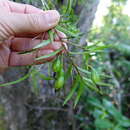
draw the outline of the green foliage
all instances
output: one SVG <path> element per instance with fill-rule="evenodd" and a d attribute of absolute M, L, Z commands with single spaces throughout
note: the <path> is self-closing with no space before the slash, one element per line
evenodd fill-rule
<path fill-rule="evenodd" d="M 0 84 L 0 87 L 4 87 L 16 84 L 21 82 L 27 79 L 28 77 L 29 79 L 30 73 L 27 74 L 19 79 L 15 81 L 10 82 L 2 84 Z"/>
<path fill-rule="evenodd" d="M 113 130 L 125 130 L 129 128 L 130 128 L 130 120 L 123 115 L 128 115 L 129 111 L 126 111 L 128 107 L 127 103 L 127 98 L 123 97 L 128 94 L 130 84 L 128 78 L 130 75 L 130 66 L 129 62 L 130 50 L 129 45 L 130 47 L 130 42 L 129 44 L 130 38 L 128 32 L 130 32 L 130 19 L 127 15 L 123 14 L 123 8 L 126 1 L 117 1 L 113 0 L 112 4 L 109 8 L 109 12 L 104 18 L 104 22 L 102 27 L 98 28 L 93 28 L 91 32 L 89 34 L 89 41 L 95 43 L 95 44 L 100 43 L 102 43 L 106 45 L 112 45 L 104 53 L 97 55 L 98 64 L 96 64 L 96 67 L 99 68 L 112 76 L 111 80 L 107 79 L 108 83 L 114 83 L 114 85 L 110 90 L 110 87 L 107 87 L 104 92 L 104 90 L 102 91 L 106 94 L 103 96 L 96 95 L 94 98 L 92 93 L 89 94 L 91 95 L 87 100 L 85 105 L 89 106 L 89 110 L 87 110 L 94 118 L 95 125 L 95 129 L 99 129 L 100 130 L 104 129 Z M 91 124 L 87 126 L 83 126 L 88 128 L 92 127 Z M 120 102 L 123 100 L 125 103 Z M 117 98 L 115 100 L 115 97 L 119 97 Z M 117 87 L 117 85 L 121 85 Z M 123 95 L 122 93 L 123 90 Z"/>
<path fill-rule="evenodd" d="M 86 101 L 86 105 L 87 105 L 84 109 L 84 110 L 89 112 L 90 113 L 93 118 L 94 116 L 94 126 L 96 130 L 113 130 L 118 129 L 125 130 L 130 127 L 130 120 L 122 115 L 122 113 L 118 111 L 112 103 L 106 99 L 105 98 L 101 100 L 97 99 L 97 97 L 93 96 L 94 97 L 89 97 L 84 101 Z M 85 128 L 86 126 L 85 122 L 84 121 L 85 116 L 83 114 L 82 119 L 81 121 L 81 115 L 77 115 L 76 118 L 82 122 L 82 127 Z M 91 127 L 91 123 L 90 125 L 88 124 L 87 128 L 90 128 Z"/>

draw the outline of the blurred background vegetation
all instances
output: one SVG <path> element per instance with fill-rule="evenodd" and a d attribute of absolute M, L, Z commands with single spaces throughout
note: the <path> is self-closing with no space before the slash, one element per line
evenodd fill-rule
<path fill-rule="evenodd" d="M 55 90 L 53 81 L 49 81 L 45 78 L 48 74 L 48 64 L 44 65 L 36 66 L 35 69 L 42 73 L 38 75 L 32 74 L 29 79 L 21 83 L 3 88 L 0 88 L 0 130 L 130 130 L 130 106 L 129 102 L 130 98 L 130 87 L 129 89 L 130 81 L 130 35 L 129 37 L 130 29 L 130 17 L 123 13 L 124 7 L 126 6 L 127 0 L 112 0 L 110 5 L 108 8 L 108 12 L 103 18 L 102 26 L 94 26 L 93 23 L 98 6 L 102 0 L 73 0 L 71 12 L 69 16 L 68 26 L 68 30 L 76 34 L 79 30 L 85 35 L 81 35 L 80 38 L 71 40 L 81 46 L 90 49 L 90 53 L 85 53 L 79 56 L 74 57 L 75 62 L 83 68 L 81 71 L 91 77 L 91 79 L 87 79 L 88 84 L 87 89 L 74 90 L 73 94 L 73 86 L 72 79 L 75 79 L 75 72 L 71 77 L 70 75 L 71 65 L 65 67 L 66 75 L 68 79 L 62 89 L 58 91 Z M 16 69 L 11 69 L 1 76 L 1 81 L 11 81 L 29 72 L 28 68 L 18 68 Z M 49 6 L 58 10 L 63 14 L 66 12 L 67 0 L 46 0 Z M 13 0 L 16 2 L 31 4 L 36 6 L 42 8 L 41 0 Z M 69 48 L 78 53 L 79 50 L 68 44 Z M 70 100 L 63 107 L 63 103 L 68 95 Z M 82 88 L 83 84 L 77 80 L 77 83 L 78 88 Z M 75 99 L 77 99 L 77 106 L 74 108 Z M 65 58 L 66 64 L 69 61 Z"/>

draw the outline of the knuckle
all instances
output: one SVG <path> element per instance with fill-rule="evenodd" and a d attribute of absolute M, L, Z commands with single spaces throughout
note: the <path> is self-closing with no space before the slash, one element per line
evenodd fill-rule
<path fill-rule="evenodd" d="M 40 28 L 40 19 L 38 15 L 30 14 L 28 14 L 29 23 L 32 29 L 33 29 L 37 30 L 35 31 L 40 30 L 41 26 Z"/>

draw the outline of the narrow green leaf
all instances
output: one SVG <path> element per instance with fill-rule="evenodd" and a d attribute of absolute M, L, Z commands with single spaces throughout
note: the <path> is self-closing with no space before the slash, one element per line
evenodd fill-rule
<path fill-rule="evenodd" d="M 43 47 L 51 43 L 51 40 L 45 40 L 43 41 L 39 44 L 34 47 L 33 49 L 38 49 Z"/>
<path fill-rule="evenodd" d="M 99 75 L 103 78 L 112 78 L 112 76 L 108 75 L 102 73 L 102 74 Z"/>
<path fill-rule="evenodd" d="M 23 54 L 29 54 L 35 51 L 33 48 L 32 50 L 19 52 L 17 53 L 23 55 L 21 54 L 25 55 Z"/>
<path fill-rule="evenodd" d="M 69 79 L 70 76 L 71 78 L 73 68 L 72 64 L 70 64 L 66 73 L 65 74 L 65 81 Z"/>
<path fill-rule="evenodd" d="M 67 35 L 74 37 L 77 37 L 78 35 L 69 31 L 66 29 L 58 25 L 57 27 L 56 25 L 56 29 L 66 34 Z"/>
<path fill-rule="evenodd" d="M 48 33 L 49 33 L 49 37 L 51 41 L 52 44 L 54 41 L 54 32 L 51 30 L 49 30 Z"/>
<path fill-rule="evenodd" d="M 63 48 L 59 48 L 61 49 L 55 51 L 55 52 L 50 53 L 50 54 L 39 57 L 35 59 L 36 61 L 39 60 L 45 59 L 50 57 L 53 56 L 54 56 L 63 50 Z"/>
<path fill-rule="evenodd" d="M 37 79 L 37 77 L 35 73 L 32 73 L 31 75 L 32 81 L 31 79 L 32 86 L 32 90 L 34 94 L 38 95 L 39 93 L 39 89 Z"/>
<path fill-rule="evenodd" d="M 75 108 L 79 101 L 82 94 L 83 94 L 84 90 L 84 86 L 81 85 L 78 91 L 77 96 L 74 102 L 74 108 Z"/>
<path fill-rule="evenodd" d="M 78 67 L 77 67 L 79 71 L 80 71 L 86 74 L 90 74 L 92 73 L 82 68 Z"/>
<path fill-rule="evenodd" d="M 30 75 L 30 73 L 27 74 L 19 79 L 15 81 L 10 82 L 2 84 L 0 84 L 0 87 L 3 87 L 13 85 L 21 82 L 27 79 Z"/>
<path fill-rule="evenodd" d="M 44 41 L 37 45 L 32 49 L 28 51 L 19 52 L 18 54 L 29 54 L 35 51 L 37 51 L 35 50 L 43 47 L 51 43 L 51 40 L 44 40 Z"/>
<path fill-rule="evenodd" d="M 77 67 L 79 71 L 80 71 L 86 74 L 90 75 L 92 73 L 90 72 L 85 69 L 78 67 Z M 99 75 L 103 78 L 111 78 L 113 77 L 105 74 L 101 74 Z"/>
<path fill-rule="evenodd" d="M 100 43 L 94 43 L 91 45 L 89 45 L 84 48 L 89 49 L 97 47 L 97 45 Z"/>
<path fill-rule="evenodd" d="M 41 0 L 44 10 L 49 10 L 49 7 L 46 1 L 45 0 Z"/>
<path fill-rule="evenodd" d="M 97 82 L 96 84 L 101 86 L 112 87 L 114 85 L 106 83 L 102 82 Z"/>
<path fill-rule="evenodd" d="M 111 45 L 101 45 L 103 46 L 98 46 L 91 50 L 93 50 L 94 51 L 107 49 L 108 48 L 113 46 Z"/>
<path fill-rule="evenodd" d="M 80 55 L 89 54 L 89 52 L 85 51 L 81 52 L 69 52 L 69 54 L 74 55 Z"/>
<path fill-rule="evenodd" d="M 92 90 L 97 91 L 95 92 L 99 92 L 99 89 L 98 89 L 93 81 L 87 78 L 83 77 L 84 81 L 87 81 L 85 82 L 84 82 L 86 86 L 87 87 Z"/>
<path fill-rule="evenodd" d="M 74 92 L 75 92 L 77 88 L 78 82 L 74 82 L 74 85 L 73 83 L 72 88 L 69 94 L 65 100 L 63 104 L 64 105 L 71 99 L 74 94 Z"/>
<path fill-rule="evenodd" d="M 48 77 L 41 73 L 37 71 L 38 76 L 42 79 L 45 80 L 53 80 L 55 78 L 48 76 Z"/>
<path fill-rule="evenodd" d="M 73 0 L 68 0 L 68 4 L 67 8 L 66 13 L 70 14 L 71 10 L 72 10 L 72 6 Z"/>

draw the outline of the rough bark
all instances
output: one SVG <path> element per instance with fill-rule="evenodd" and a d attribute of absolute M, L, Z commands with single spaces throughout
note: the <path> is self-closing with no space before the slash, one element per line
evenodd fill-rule
<path fill-rule="evenodd" d="M 83 46 L 86 45 L 87 45 L 87 40 L 86 42 L 88 33 L 89 32 L 92 26 L 93 21 L 95 17 L 95 13 L 96 13 L 99 2 L 99 0 L 85 0 L 84 4 L 85 2 L 85 4 L 78 5 L 78 3 L 75 9 L 76 14 L 80 15 L 79 16 L 79 19 L 78 26 L 80 30 L 83 34 L 84 35 L 80 38 L 79 45 Z M 77 59 L 78 59 L 76 63 L 79 65 L 81 65 L 83 61 L 82 60 L 82 56 L 78 56 Z"/>
<path fill-rule="evenodd" d="M 80 13 L 80 17 L 79 24 L 78 24 L 81 31 L 84 35 L 83 36 L 80 40 L 80 45 L 84 45 L 86 42 L 87 35 L 92 25 L 93 21 L 95 17 L 95 12 L 96 14 L 98 3 L 99 5 L 99 0 L 86 0 L 85 5 L 80 6 L 82 7 L 77 7 L 80 9 L 77 9 L 77 12 Z"/>
<path fill-rule="evenodd" d="M 7 128 L 10 130 L 26 130 L 27 112 L 25 106 L 25 102 L 26 104 L 29 93 L 29 84 L 27 80 L 26 81 L 19 83 L 20 84 L 5 87 L 1 87 L 0 90 L 0 100 L 1 104 L 3 104 L 5 108 L 6 114 L 5 119 L 7 123 Z M 10 69 L 3 74 L 3 78 L 4 82 L 9 82 L 13 80 L 15 80 L 19 78 L 27 73 L 27 70 L 23 68 L 19 69 L 15 69 Z"/>

